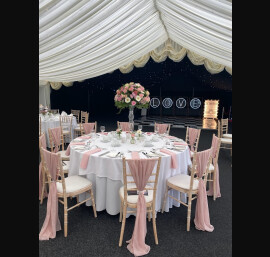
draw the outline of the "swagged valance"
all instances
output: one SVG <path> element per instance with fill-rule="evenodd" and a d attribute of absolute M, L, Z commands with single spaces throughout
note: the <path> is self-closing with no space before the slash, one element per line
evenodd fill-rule
<path fill-rule="evenodd" d="M 155 62 L 163 62 L 168 56 L 172 61 L 180 62 L 186 55 L 194 65 L 203 65 L 212 74 L 218 73 L 224 70 L 232 74 L 232 2 L 225 0 L 199 0 L 195 1 L 181 0 L 131 0 L 127 1 L 103 0 L 92 1 L 84 0 L 80 1 L 72 0 L 39 0 L 39 74 L 40 84 L 49 83 L 53 89 L 60 89 L 62 85 L 71 87 L 74 81 L 80 81 L 112 72 L 117 69 L 124 73 L 131 72 L 134 67 L 143 67 L 151 57 Z"/>

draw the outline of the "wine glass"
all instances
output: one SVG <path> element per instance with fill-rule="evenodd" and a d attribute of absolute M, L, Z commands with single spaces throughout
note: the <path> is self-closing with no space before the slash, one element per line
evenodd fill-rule
<path fill-rule="evenodd" d="M 138 125 L 138 130 L 142 130 L 142 125 Z"/>
<path fill-rule="evenodd" d="M 100 126 L 100 130 L 102 133 L 103 134 L 105 130 L 105 126 Z"/>
<path fill-rule="evenodd" d="M 158 134 L 159 130 L 158 126 L 155 126 L 155 134 Z"/>

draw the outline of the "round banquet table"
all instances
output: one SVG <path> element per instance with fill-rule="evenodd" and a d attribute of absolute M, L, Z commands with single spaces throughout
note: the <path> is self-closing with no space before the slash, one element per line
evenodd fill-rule
<path fill-rule="evenodd" d="M 176 153 L 178 165 L 178 169 L 171 169 L 171 156 L 157 150 L 165 146 L 165 139 L 170 140 L 166 138 L 158 136 L 158 141 L 154 143 L 151 139 L 152 135 L 145 135 L 146 138 L 152 142 L 153 147 L 145 147 L 143 141 L 142 143 L 130 144 L 128 139 L 126 143 L 122 143 L 119 139 L 120 146 L 112 148 L 112 142 L 102 143 L 102 137 L 98 132 L 96 141 L 91 143 L 92 139 L 84 140 L 77 138 L 75 141 L 91 142 L 90 146 L 97 146 L 103 150 L 93 154 L 91 154 L 86 169 L 80 168 L 80 163 L 84 152 L 90 151 L 87 146 L 77 145 L 70 145 L 70 161 L 69 176 L 75 175 L 79 175 L 89 179 L 92 183 L 96 206 L 96 211 L 101 211 L 106 210 L 108 214 L 115 215 L 120 212 L 120 203 L 119 190 L 123 185 L 123 172 L 122 157 L 111 158 L 106 155 L 99 156 L 109 151 L 121 152 L 126 159 L 131 158 L 131 151 L 141 151 L 148 152 L 154 148 L 158 153 L 163 155 L 161 158 L 160 170 L 157 187 L 156 200 L 156 211 L 161 211 L 166 185 L 166 180 L 170 177 L 179 174 L 188 174 L 188 167 L 191 163 L 190 155 L 188 147 L 187 145 L 182 152 L 169 150 Z M 180 207 L 180 203 L 168 197 L 165 209 L 167 213 L 172 206 Z M 186 195 L 171 189 L 170 194 L 177 199 L 181 199 L 181 201 L 186 202 Z M 82 201 L 89 197 L 88 193 L 84 193 L 79 196 L 79 201 Z M 139 152 L 140 158 L 148 158 L 141 152 Z M 91 205 L 91 201 L 87 201 L 85 205 L 89 206 Z M 122 137 L 126 138 L 126 133 L 122 132 Z M 127 172 L 130 173 L 129 169 L 127 164 Z"/>
<path fill-rule="evenodd" d="M 58 114 L 54 115 L 52 114 L 49 116 L 44 117 L 42 114 L 39 114 L 39 117 L 41 117 L 41 132 L 45 132 L 46 138 L 46 143 L 47 147 L 50 147 L 48 129 L 51 128 L 59 127 L 60 125 L 59 115 Z M 76 118 L 77 117 L 73 116 L 72 123 L 72 131 L 71 129 L 72 140 L 74 137 L 74 133 L 73 129 L 77 127 L 77 123 Z M 63 140 L 65 140 L 65 143 L 69 143 L 70 141 L 67 137 Z M 64 124 L 64 125 L 69 127 L 70 124 Z"/>

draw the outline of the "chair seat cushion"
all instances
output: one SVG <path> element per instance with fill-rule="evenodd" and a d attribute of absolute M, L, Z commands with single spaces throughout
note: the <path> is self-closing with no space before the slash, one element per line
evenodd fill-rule
<path fill-rule="evenodd" d="M 190 180 L 191 176 L 183 174 L 181 174 L 171 177 L 167 180 L 169 183 L 181 188 L 185 189 L 189 189 L 190 187 Z M 197 190 L 199 181 L 196 179 L 193 180 L 193 181 L 193 190 Z"/>
<path fill-rule="evenodd" d="M 69 134 L 71 132 L 68 130 L 63 130 L 63 134 Z"/>
<path fill-rule="evenodd" d="M 127 198 L 128 203 L 131 203 L 136 204 L 138 200 L 138 195 L 128 195 Z M 144 195 L 146 203 L 151 202 L 153 199 L 153 190 L 148 190 L 148 195 Z M 122 199 L 124 199 L 124 186 L 123 186 L 119 189 L 119 193 Z M 133 185 L 129 185 L 128 183 L 128 188 L 133 188 L 135 187 L 133 183 Z M 149 186 L 148 186 L 146 187 L 151 187 Z"/>
<path fill-rule="evenodd" d="M 226 138 L 221 138 L 221 143 L 233 144 L 232 143 L 232 139 Z"/>
<path fill-rule="evenodd" d="M 224 139 L 225 138 L 229 138 L 232 139 L 232 134 L 223 134 Z"/>
<path fill-rule="evenodd" d="M 66 155 L 65 154 L 66 150 L 62 151 L 60 151 L 56 152 L 61 154 L 61 159 L 64 160 L 70 160 L 70 157 Z"/>
<path fill-rule="evenodd" d="M 66 178 L 65 177 L 66 193 L 70 193 L 75 192 L 92 185 L 92 182 L 89 180 L 80 176 L 74 175 L 76 176 L 70 176 Z M 62 183 L 58 182 L 56 183 L 57 189 L 57 190 L 59 193 L 63 193 Z"/>
<path fill-rule="evenodd" d="M 65 171 L 69 170 L 70 161 L 63 161 L 65 164 L 62 165 L 63 169 L 63 171 Z"/>
<path fill-rule="evenodd" d="M 214 165 L 211 163 L 209 167 L 209 171 L 214 171 Z"/>

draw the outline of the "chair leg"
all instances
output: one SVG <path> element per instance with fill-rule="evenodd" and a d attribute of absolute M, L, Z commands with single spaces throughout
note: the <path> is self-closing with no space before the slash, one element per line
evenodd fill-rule
<path fill-rule="evenodd" d="M 68 213 L 67 209 L 68 209 L 67 203 L 67 199 L 65 196 L 64 201 L 64 237 L 67 237 L 68 229 Z"/>
<path fill-rule="evenodd" d="M 168 188 L 169 190 L 167 183 L 166 185 L 166 189 L 163 202 L 162 213 L 164 212 L 166 203 L 168 196 Z"/>
<path fill-rule="evenodd" d="M 157 228 L 156 230 L 156 219 L 155 206 L 152 206 L 152 217 L 153 227 L 155 242 L 156 245 L 158 245 Z"/>
<path fill-rule="evenodd" d="M 216 200 L 216 170 L 214 170 L 213 177 L 213 200 Z"/>
<path fill-rule="evenodd" d="M 122 216 L 123 212 L 123 202 L 121 198 L 120 201 L 121 199 L 120 208 L 119 221 L 120 223 L 122 220 L 122 218 L 123 214 Z"/>
<path fill-rule="evenodd" d="M 148 218 L 149 223 L 151 220 L 151 213 L 150 213 L 151 208 L 147 207 L 147 209 L 149 212 L 147 212 Z"/>
<path fill-rule="evenodd" d="M 77 202 L 78 204 L 79 202 L 79 196 L 78 195 L 76 196 Z"/>
<path fill-rule="evenodd" d="M 90 192 L 92 204 L 94 215 L 95 219 L 97 216 L 95 202 L 93 194 L 92 189 L 90 189 Z"/>
<path fill-rule="evenodd" d="M 125 202 L 123 205 L 123 214 L 122 223 L 119 242 L 119 247 L 123 246 L 122 245 L 123 237 L 125 228 L 126 216 L 127 209 L 127 205 Z"/>
<path fill-rule="evenodd" d="M 40 204 L 44 203 L 43 202 L 45 187 L 45 173 L 42 174 L 43 179 L 42 188 L 41 197 Z"/>
<path fill-rule="evenodd" d="M 191 213 L 191 209 L 192 199 L 191 201 L 192 197 L 192 194 L 191 194 L 187 197 L 189 198 L 188 201 L 188 206 L 187 221 L 187 231 L 190 231 L 190 223 Z"/>

